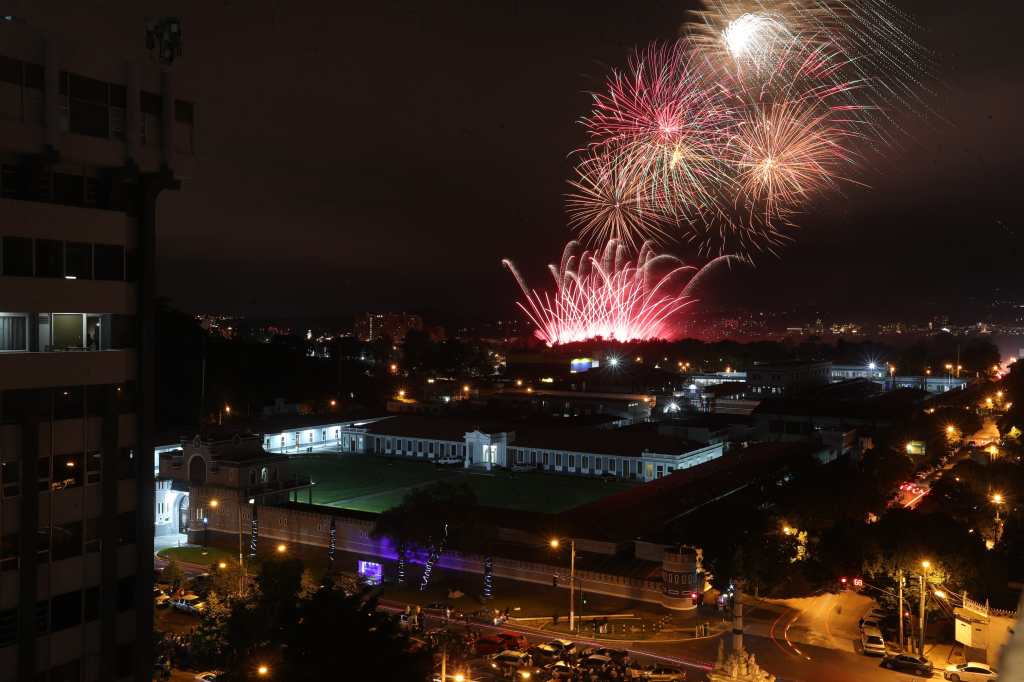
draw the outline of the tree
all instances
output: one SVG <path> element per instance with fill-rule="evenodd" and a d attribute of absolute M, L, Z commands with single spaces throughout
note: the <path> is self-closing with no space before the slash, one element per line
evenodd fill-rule
<path fill-rule="evenodd" d="M 184 573 L 176 561 L 171 558 L 161 572 L 161 578 L 171 586 L 172 591 L 177 591 L 181 586 L 184 580 Z"/>
<path fill-rule="evenodd" d="M 426 589 L 429 585 L 433 569 L 442 554 L 452 541 L 458 544 L 475 515 L 477 504 L 475 495 L 469 487 L 463 484 L 458 486 L 442 481 L 426 487 L 415 489 L 406 494 L 401 504 L 379 516 L 373 532 L 375 536 L 385 536 L 390 538 L 398 550 L 400 581 L 404 576 L 405 555 L 413 548 L 420 548 L 426 551 L 427 556 L 420 584 L 421 591 Z"/>
<path fill-rule="evenodd" d="M 434 664 L 430 654 L 424 651 L 411 653 L 409 639 L 401 630 L 393 616 L 378 611 L 376 601 L 365 591 L 348 596 L 328 581 L 299 606 L 299 618 L 296 625 L 285 638 L 282 678 L 301 682 L 319 680 L 334 676 L 353 682 L 401 682 L 429 679 Z"/>

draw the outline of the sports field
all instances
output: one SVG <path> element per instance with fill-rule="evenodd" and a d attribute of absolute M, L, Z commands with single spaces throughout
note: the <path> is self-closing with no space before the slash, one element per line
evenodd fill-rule
<path fill-rule="evenodd" d="M 559 512 L 618 492 L 635 484 L 562 475 L 500 471 L 494 472 L 470 471 L 455 467 L 438 467 L 428 462 L 385 458 L 378 456 L 344 454 L 340 455 L 302 455 L 291 460 L 291 465 L 296 472 L 308 475 L 314 480 L 313 503 L 371 512 L 380 512 L 400 503 L 407 492 L 417 487 L 444 480 L 454 483 L 465 483 L 473 489 L 482 504 L 494 507 L 542 512 Z"/>

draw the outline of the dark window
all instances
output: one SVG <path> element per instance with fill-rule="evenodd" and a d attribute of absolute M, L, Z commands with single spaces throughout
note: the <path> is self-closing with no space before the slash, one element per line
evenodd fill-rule
<path fill-rule="evenodd" d="M 75 277 L 77 279 L 92 279 L 92 245 L 87 243 L 67 242 L 65 250 L 65 276 Z"/>
<path fill-rule="evenodd" d="M 58 388 L 54 389 L 54 419 L 81 419 L 84 415 L 84 408 L 83 391 L 82 387 L 76 386 Z M 80 342 L 77 347 L 82 347 Z"/>
<path fill-rule="evenodd" d="M 50 458 L 48 457 L 39 457 L 37 460 L 37 476 L 38 488 L 41 493 L 49 490 L 50 482 Z"/>
<path fill-rule="evenodd" d="M 90 518 L 85 520 L 84 524 L 85 532 L 85 539 L 84 550 L 87 554 L 101 551 L 100 527 L 99 518 Z"/>
<path fill-rule="evenodd" d="M 96 244 L 94 248 L 94 271 L 95 279 L 102 280 L 112 280 L 123 281 L 125 277 L 125 250 L 123 246 Z"/>
<path fill-rule="evenodd" d="M 36 635 L 42 635 L 48 631 L 49 625 L 49 607 L 47 601 L 42 601 L 35 604 L 35 613 Z"/>
<path fill-rule="evenodd" d="M 118 579 L 117 584 L 117 595 L 116 602 L 118 611 L 123 611 L 128 610 L 134 607 L 135 595 L 135 575 L 130 575 Z"/>
<path fill-rule="evenodd" d="M 125 86 L 114 84 L 109 84 L 109 102 L 111 106 L 118 107 L 123 109 L 127 107 L 127 95 Z"/>
<path fill-rule="evenodd" d="M 3 493 L 3 497 L 11 497 L 19 495 L 20 491 L 20 463 L 15 461 L 0 463 L 0 483 L 2 483 Z"/>
<path fill-rule="evenodd" d="M 132 510 L 117 515 L 118 545 L 134 544 L 136 540 L 136 512 Z"/>
<path fill-rule="evenodd" d="M 100 451 L 86 453 L 85 457 L 86 477 L 86 484 L 92 484 L 99 483 L 101 479 L 102 456 Z"/>
<path fill-rule="evenodd" d="M 0 351 L 27 351 L 27 316 L 23 315 L 9 315 L 0 313 Z"/>
<path fill-rule="evenodd" d="M 23 63 L 24 73 L 24 83 L 25 87 L 41 90 L 44 90 L 44 70 L 41 65 L 29 63 Z"/>
<path fill-rule="evenodd" d="M 0 610 L 0 647 L 12 644 L 17 640 L 18 620 L 18 613 L 16 608 L 10 609 Z"/>
<path fill-rule="evenodd" d="M 73 98 L 105 106 L 108 104 L 108 87 L 107 83 L 75 74 L 69 74 L 70 96 Z"/>
<path fill-rule="evenodd" d="M 83 206 L 85 202 L 84 197 L 85 190 L 83 176 L 79 175 L 55 172 L 53 175 L 53 202 L 73 206 Z"/>
<path fill-rule="evenodd" d="M 75 591 L 55 596 L 51 600 L 51 612 L 50 617 L 51 631 L 55 632 L 79 625 L 81 621 L 82 599 L 82 591 Z"/>
<path fill-rule="evenodd" d="M 52 560 L 56 561 L 82 555 L 82 535 L 83 523 L 79 521 L 52 527 Z"/>
<path fill-rule="evenodd" d="M 131 249 L 126 251 L 126 280 L 131 281 L 135 280 L 139 278 L 139 264 L 138 251 L 135 249 Z"/>
<path fill-rule="evenodd" d="M 18 193 L 18 184 L 17 167 L 6 164 L 0 164 L 0 196 L 8 198 L 16 198 Z"/>
<path fill-rule="evenodd" d="M 10 237 L 4 237 L 2 245 L 2 274 L 9 276 L 33 276 L 32 240 L 28 238 Z"/>
<path fill-rule="evenodd" d="M 104 138 L 110 137 L 109 130 L 109 115 L 107 106 L 73 98 L 70 102 L 70 113 L 69 128 L 72 133 Z"/>
<path fill-rule="evenodd" d="M 36 263 L 35 275 L 39 277 L 63 277 L 63 243 L 59 241 L 39 239 L 35 241 Z"/>
<path fill-rule="evenodd" d="M 0 571 L 14 570 L 18 569 L 19 552 L 18 537 L 18 533 L 8 533 L 0 536 Z"/>
<path fill-rule="evenodd" d="M 20 86 L 22 82 L 22 62 L 2 55 L 0 55 L 0 82 L 5 82 Z"/>
<path fill-rule="evenodd" d="M 100 588 L 97 586 L 86 588 L 84 594 L 84 622 L 90 622 L 98 619 L 100 612 Z"/>
<path fill-rule="evenodd" d="M 55 455 L 53 458 L 54 466 L 52 490 L 58 490 L 79 487 L 82 485 L 84 478 L 84 473 L 83 469 L 84 465 L 83 458 L 81 453 L 65 455 Z"/>

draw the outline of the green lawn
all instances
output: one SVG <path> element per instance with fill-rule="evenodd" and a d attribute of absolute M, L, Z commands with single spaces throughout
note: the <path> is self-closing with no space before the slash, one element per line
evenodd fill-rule
<path fill-rule="evenodd" d="M 372 512 L 380 512 L 398 504 L 410 489 L 442 480 L 469 484 L 483 504 L 496 507 L 543 512 L 559 512 L 624 490 L 634 484 L 623 482 L 605 482 L 597 479 L 533 472 L 528 473 L 503 471 L 487 473 L 449 467 L 439 468 L 431 463 L 361 455 L 310 455 L 295 457 L 290 463 L 296 471 L 309 475 L 316 484 L 313 490 L 313 503 Z"/>
<path fill-rule="evenodd" d="M 231 552 L 221 548 L 213 547 L 185 546 L 187 547 L 172 547 L 163 549 L 158 552 L 158 556 L 175 561 L 208 566 L 221 561 L 237 563 L 238 552 Z"/>

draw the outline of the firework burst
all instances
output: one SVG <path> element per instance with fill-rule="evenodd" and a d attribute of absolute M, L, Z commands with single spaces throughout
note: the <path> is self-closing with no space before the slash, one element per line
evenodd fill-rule
<path fill-rule="evenodd" d="M 673 256 L 656 254 L 652 244 L 643 244 L 635 261 L 630 258 L 628 246 L 613 238 L 600 250 L 584 250 L 579 242 L 571 241 L 565 247 L 560 265 L 548 265 L 556 286 L 553 292 L 539 292 L 530 288 L 513 263 L 507 259 L 502 262 L 512 273 L 521 289 L 524 299 L 517 304 L 536 327 L 535 335 L 550 346 L 576 342 L 599 337 L 620 342 L 673 338 L 675 334 L 674 316 L 695 300 L 691 297 L 693 286 L 707 270 L 734 258 L 730 256 L 719 257 L 702 268 L 687 265 Z"/>

